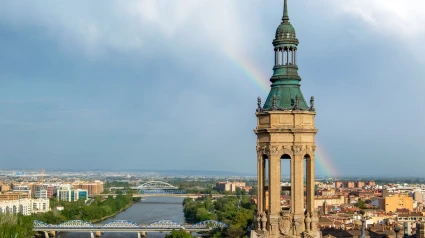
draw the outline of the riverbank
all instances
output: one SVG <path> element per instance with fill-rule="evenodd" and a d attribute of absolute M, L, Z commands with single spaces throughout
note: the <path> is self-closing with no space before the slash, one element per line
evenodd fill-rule
<path fill-rule="evenodd" d="M 183 198 L 169 197 L 151 197 L 143 199 L 143 202 L 135 202 L 132 206 L 113 217 L 107 219 L 101 222 L 104 224 L 117 220 L 124 220 L 133 222 L 137 224 L 144 224 L 146 225 L 163 219 L 170 220 L 183 224 L 186 222 L 184 218 L 182 202 L 183 202 Z M 137 238 L 137 234 L 125 232 L 112 233 L 105 232 L 102 236 L 102 238 Z M 86 238 L 91 236 L 87 233 L 71 232 L 66 233 L 61 233 L 55 237 L 58 238 Z M 164 238 L 167 232 L 160 233 L 154 232 L 147 232 L 147 238 Z"/>
<path fill-rule="evenodd" d="M 121 209 L 113 214 L 106 216 L 102 218 L 90 221 L 92 223 L 96 223 L 101 222 L 107 219 L 115 216 L 131 207 L 134 203 L 134 201 L 132 202 L 125 207 Z"/>
<path fill-rule="evenodd" d="M 115 198 L 111 196 L 105 199 L 98 197 L 91 202 L 87 205 L 84 201 L 80 200 L 73 202 L 55 201 L 51 201 L 51 206 L 53 202 L 53 210 L 45 213 L 33 214 L 32 218 L 48 224 L 59 224 L 63 223 L 67 221 L 75 220 L 79 220 L 91 222 L 99 222 L 114 216 L 129 208 L 135 202 L 131 195 L 117 195 Z M 59 205 L 65 208 L 60 212 L 54 209 L 54 207 Z"/>

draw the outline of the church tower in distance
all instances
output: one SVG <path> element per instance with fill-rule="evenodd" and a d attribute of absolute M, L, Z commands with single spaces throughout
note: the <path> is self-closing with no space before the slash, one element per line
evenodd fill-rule
<path fill-rule="evenodd" d="M 319 237 L 319 233 L 317 228 L 318 218 L 314 205 L 314 169 L 315 137 L 317 130 L 314 123 L 315 116 L 314 97 L 310 98 L 310 106 L 306 102 L 300 88 L 301 79 L 298 74 L 297 53 L 299 42 L 294 28 L 289 21 L 287 0 L 285 0 L 282 22 L 277 29 L 275 38 L 273 41 L 275 62 L 273 75 L 270 79 L 272 83 L 270 92 L 266 101 L 262 107 L 261 98 L 258 98 L 257 119 L 257 126 L 255 130 L 257 137 L 257 159 L 258 193 L 257 199 L 258 211 L 255 217 L 255 231 L 251 232 L 251 237 Z M 290 160 L 291 199 L 290 206 L 281 206 L 281 160 Z"/>

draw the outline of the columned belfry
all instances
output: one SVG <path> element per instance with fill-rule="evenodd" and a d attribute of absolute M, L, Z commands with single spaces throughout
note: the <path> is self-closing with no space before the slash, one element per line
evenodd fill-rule
<path fill-rule="evenodd" d="M 252 233 L 251 237 L 319 237 L 317 226 L 318 219 L 317 212 L 314 207 L 314 169 L 315 137 L 317 130 L 314 124 L 315 114 L 314 97 L 311 97 L 309 106 L 305 100 L 300 88 L 301 77 L 298 75 L 297 54 L 299 42 L 294 28 L 289 21 L 287 0 L 285 0 L 282 22 L 277 29 L 275 39 L 273 40 L 275 65 L 273 75 L 270 79 L 272 83 L 270 92 L 266 101 L 263 106 L 260 98 L 258 98 L 258 106 L 256 114 L 258 120 L 255 132 L 257 136 L 257 160 L 258 182 L 258 211 L 256 215 L 256 229 Z M 281 206 L 281 160 L 290 160 L 291 199 L 290 206 Z"/>

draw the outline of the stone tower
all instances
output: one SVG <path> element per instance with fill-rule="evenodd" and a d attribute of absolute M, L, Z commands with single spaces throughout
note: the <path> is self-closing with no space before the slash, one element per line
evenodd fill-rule
<path fill-rule="evenodd" d="M 309 106 L 305 100 L 300 88 L 301 79 L 298 74 L 297 53 L 299 42 L 294 28 L 289 21 L 287 0 L 285 0 L 282 22 L 277 29 L 273 42 L 275 62 L 273 75 L 270 79 L 272 83 L 270 92 L 263 107 L 260 98 L 258 98 L 257 119 L 257 126 L 255 130 L 257 137 L 258 204 L 258 212 L 256 216 L 256 228 L 250 237 L 318 237 L 317 226 L 318 219 L 317 212 L 314 207 L 314 169 L 315 137 L 317 130 L 314 124 L 315 113 L 314 102 L 314 97 L 311 97 Z M 290 210 L 281 208 L 281 160 L 290 160 L 291 196 Z M 307 175 L 304 178 L 304 167 Z"/>

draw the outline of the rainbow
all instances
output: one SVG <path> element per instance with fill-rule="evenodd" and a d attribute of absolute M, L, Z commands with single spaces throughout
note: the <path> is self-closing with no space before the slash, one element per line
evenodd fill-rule
<path fill-rule="evenodd" d="M 249 57 L 245 57 L 241 54 L 233 54 L 228 51 L 227 53 L 229 57 L 240 69 L 251 82 L 255 87 L 259 91 L 260 95 L 267 95 L 270 89 L 271 84 L 269 80 L 269 76 L 257 67 L 258 65 L 251 61 Z M 339 175 L 338 170 L 334 166 L 334 164 L 330 158 L 330 156 L 325 151 L 323 146 L 317 145 L 315 157 L 315 167 L 319 169 L 320 174 L 329 177 L 334 177 Z"/>
<path fill-rule="evenodd" d="M 245 74 L 245 75 L 256 87 L 260 89 L 261 93 L 261 94 L 265 94 L 267 97 L 268 91 L 269 93 L 271 83 L 267 74 L 259 69 L 258 68 L 254 62 L 250 60 L 250 57 L 245 56 L 241 54 L 233 54 L 229 52 L 227 52 L 227 53 L 231 60 L 235 62 L 235 63 L 241 70 L 241 72 Z"/>
<path fill-rule="evenodd" d="M 334 164 L 330 158 L 329 154 L 325 152 L 324 148 L 321 144 L 316 141 L 315 161 L 315 165 L 316 169 L 318 168 L 322 175 L 329 177 L 335 177 L 340 175 L 334 165 Z"/>

